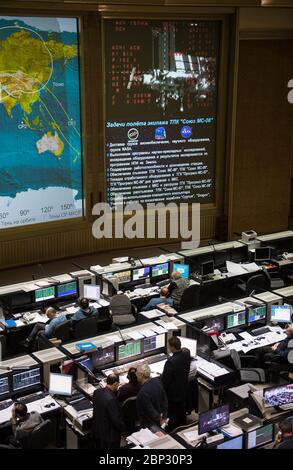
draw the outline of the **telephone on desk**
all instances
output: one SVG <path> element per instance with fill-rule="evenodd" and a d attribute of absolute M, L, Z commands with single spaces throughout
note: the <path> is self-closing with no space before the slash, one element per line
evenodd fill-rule
<path fill-rule="evenodd" d="M 35 319 L 36 315 L 36 313 L 34 312 L 27 312 L 22 316 L 22 320 L 26 323 L 29 323 L 33 321 Z"/>

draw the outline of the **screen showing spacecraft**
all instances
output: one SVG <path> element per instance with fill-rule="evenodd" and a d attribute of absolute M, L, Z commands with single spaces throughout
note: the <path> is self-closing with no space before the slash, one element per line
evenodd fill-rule
<path fill-rule="evenodd" d="M 168 21 L 120 19 L 104 21 L 105 55 L 106 110 L 105 137 L 107 202 L 113 205 L 117 196 L 123 196 L 124 203 L 139 202 L 145 204 L 171 201 L 209 203 L 215 199 L 216 125 L 218 74 L 218 62 L 221 27 L 220 21 Z"/>

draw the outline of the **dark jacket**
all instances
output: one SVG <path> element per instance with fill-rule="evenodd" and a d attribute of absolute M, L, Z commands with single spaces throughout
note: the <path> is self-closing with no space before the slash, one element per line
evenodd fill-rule
<path fill-rule="evenodd" d="M 180 306 L 181 299 L 184 291 L 188 288 L 190 284 L 190 280 L 185 278 L 180 278 L 170 283 L 168 288 L 169 292 L 170 295 L 173 300 L 175 308 Z"/>
<path fill-rule="evenodd" d="M 293 449 L 293 437 L 287 437 L 289 438 L 284 438 L 282 442 L 275 447 L 275 449 Z"/>
<path fill-rule="evenodd" d="M 117 397 L 120 403 L 121 402 L 122 402 L 129 398 L 136 396 L 137 396 L 138 393 L 141 387 L 141 385 L 137 383 L 135 384 L 129 382 L 121 386 L 118 391 Z"/>
<path fill-rule="evenodd" d="M 167 397 L 162 384 L 160 378 L 156 377 L 151 379 L 147 383 L 143 384 L 137 396 L 137 408 L 138 414 L 140 421 L 142 427 L 146 427 L 150 426 L 154 424 L 160 425 L 161 414 L 163 419 L 167 418 L 168 412 L 168 404 Z"/>
<path fill-rule="evenodd" d="M 188 388 L 188 380 L 190 368 L 190 358 L 187 354 L 180 350 L 181 351 L 176 352 L 166 361 L 163 372 L 161 378 L 162 382 L 168 398 L 168 403 L 183 403 L 186 399 Z"/>
<path fill-rule="evenodd" d="M 119 441 L 121 437 L 122 423 L 119 403 L 114 393 L 109 388 L 105 387 L 105 388 L 95 390 L 93 397 L 93 410 L 92 431 L 94 438 L 109 442 L 115 442 Z"/>
<path fill-rule="evenodd" d="M 288 337 L 281 341 L 278 346 L 276 350 L 276 353 L 284 359 L 287 359 L 287 356 L 289 351 L 288 346 L 289 341 L 292 339 L 293 339 L 293 336 L 289 335 L 288 336 Z"/>

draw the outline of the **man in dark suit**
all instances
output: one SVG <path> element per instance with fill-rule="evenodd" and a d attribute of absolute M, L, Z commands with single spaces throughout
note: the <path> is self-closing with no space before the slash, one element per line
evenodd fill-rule
<path fill-rule="evenodd" d="M 287 419 L 279 423 L 279 432 L 277 433 L 276 440 L 274 448 L 277 449 L 293 449 L 293 425 L 291 420 Z"/>
<path fill-rule="evenodd" d="M 103 449 L 116 449 L 120 447 L 121 434 L 122 428 L 122 422 L 119 404 L 115 394 L 117 392 L 119 384 L 119 376 L 115 374 L 111 374 L 107 377 L 106 386 L 107 387 L 95 390 L 93 397 L 93 410 L 92 433 L 98 448 Z"/>
<path fill-rule="evenodd" d="M 150 378 L 151 372 L 150 368 L 148 364 L 138 365 L 136 374 L 137 374 L 138 383 L 141 384 L 141 388 L 137 396 L 137 409 L 141 427 L 149 427 L 155 424 L 161 426 L 166 423 L 168 406 L 167 397 L 160 379 L 160 377 Z"/>
<path fill-rule="evenodd" d="M 179 338 L 173 335 L 168 342 L 170 350 L 173 354 L 166 362 L 164 368 L 162 376 L 162 382 L 168 398 L 168 417 L 169 415 L 168 431 L 171 431 L 177 427 L 186 424 L 186 399 L 188 392 L 188 379 L 190 368 L 190 360 L 187 354 L 181 350 L 181 343 Z"/>

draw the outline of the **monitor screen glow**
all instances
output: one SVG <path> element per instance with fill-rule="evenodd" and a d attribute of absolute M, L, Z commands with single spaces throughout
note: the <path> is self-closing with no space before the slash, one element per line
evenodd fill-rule
<path fill-rule="evenodd" d="M 73 379 L 72 375 L 50 373 L 49 382 L 49 394 L 52 395 L 56 394 L 58 395 L 71 396 L 72 394 L 72 379 Z"/>
<path fill-rule="evenodd" d="M 99 300 L 100 298 L 100 286 L 94 285 L 84 285 L 84 297 L 90 300 Z"/>
<path fill-rule="evenodd" d="M 178 272 L 180 273 L 182 278 L 188 278 L 189 276 L 189 265 L 180 264 L 176 264 L 176 262 L 173 266 L 173 270 L 174 272 Z"/>

